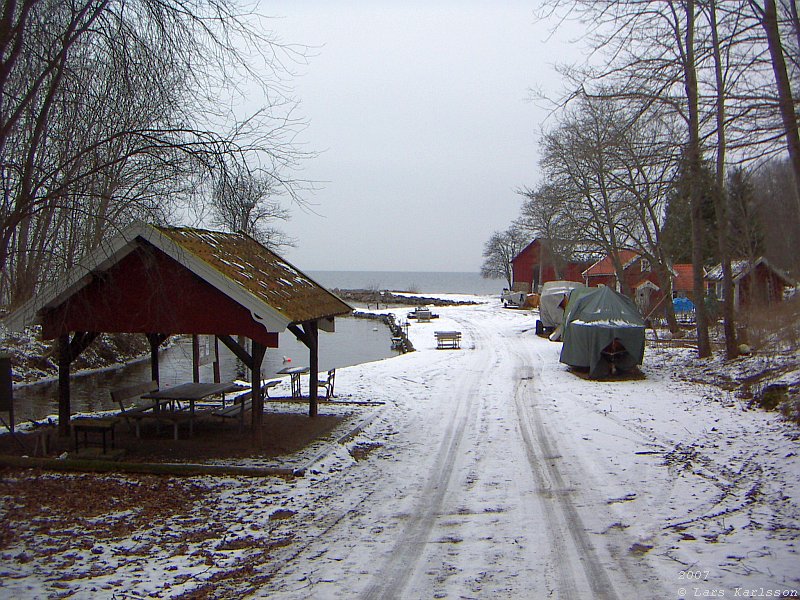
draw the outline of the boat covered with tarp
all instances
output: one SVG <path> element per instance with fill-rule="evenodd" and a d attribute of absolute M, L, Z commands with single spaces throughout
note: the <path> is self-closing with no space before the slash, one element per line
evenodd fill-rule
<path fill-rule="evenodd" d="M 562 324 L 564 315 L 564 309 L 566 306 L 573 289 L 586 287 L 582 283 L 573 281 L 549 281 L 543 285 L 539 301 L 539 318 L 536 324 L 536 331 L 537 335 L 551 334 L 555 330 Z"/>
<path fill-rule="evenodd" d="M 561 362 L 571 366 L 589 369 L 589 377 L 597 378 L 614 373 L 618 370 L 629 370 L 643 363 L 645 338 L 645 323 L 632 300 L 608 287 L 580 288 L 572 291 L 565 312 L 562 337 L 563 343 L 560 358 Z"/>

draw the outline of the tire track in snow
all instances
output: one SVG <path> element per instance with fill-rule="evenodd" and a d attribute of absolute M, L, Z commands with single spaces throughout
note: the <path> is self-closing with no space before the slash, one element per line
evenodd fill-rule
<path fill-rule="evenodd" d="M 562 470 L 554 459 L 562 455 L 557 443 L 541 418 L 536 398 L 546 393 L 542 356 L 534 350 L 537 360 L 531 360 L 530 355 L 521 359 L 527 365 L 537 364 L 538 368 L 528 367 L 528 371 L 522 374 L 515 401 L 526 441 L 530 440 L 528 455 L 532 469 L 544 484 L 552 486 L 552 490 L 563 492 L 553 496 L 557 503 L 548 498 L 543 499 L 543 503 L 555 504 L 563 525 L 559 526 L 559 519 L 548 520 L 549 529 L 558 529 L 562 535 L 555 533 L 554 537 L 563 539 L 564 526 L 578 554 L 572 554 L 572 580 L 562 574 L 562 584 L 567 587 L 559 595 L 566 598 L 591 596 L 597 598 L 619 598 L 616 589 L 623 585 L 623 597 L 652 598 L 661 598 L 666 590 L 658 590 L 654 583 L 658 580 L 658 576 L 646 561 L 629 559 L 625 551 L 634 541 L 621 530 L 605 531 L 603 547 L 610 551 L 610 567 L 603 563 L 578 512 L 574 497 L 583 505 L 587 502 L 593 512 L 604 511 L 602 503 L 587 497 L 586 489 L 570 490 L 565 485 Z M 574 578 L 575 573 L 584 575 L 589 588 L 576 591 L 573 586 L 581 583 Z M 571 474 L 578 481 L 586 481 L 586 475 L 583 470 Z M 615 574 L 614 583 L 609 576 L 609 570 Z M 580 571 L 574 567 L 579 561 Z M 555 547 L 556 556 L 561 556 Z"/>
<path fill-rule="evenodd" d="M 459 401 L 454 406 L 453 418 L 440 445 L 438 454 L 432 467 L 427 481 L 416 503 L 413 517 L 389 555 L 388 561 L 373 578 L 373 582 L 361 596 L 365 600 L 374 600 L 403 597 L 403 591 L 416 576 L 417 567 L 425 551 L 432 530 L 439 516 L 444 499 L 449 489 L 456 461 L 460 456 L 465 433 L 476 397 L 476 391 L 481 388 L 481 382 L 490 378 L 499 358 L 500 352 L 493 347 L 488 353 L 476 351 L 471 358 L 469 367 L 463 371 L 468 374 L 454 391 L 453 398 Z M 484 335 L 471 323 L 461 323 L 462 327 L 473 341 L 473 348 L 477 348 Z"/>
<path fill-rule="evenodd" d="M 531 388 L 527 382 L 533 375 L 522 375 L 514 400 L 516 405 L 522 436 L 525 442 L 525 449 L 532 472 L 541 491 L 540 503 L 545 514 L 559 580 L 559 597 L 570 598 L 586 597 L 583 593 L 579 593 L 577 577 L 579 571 L 583 573 L 593 597 L 610 600 L 618 598 L 614 587 L 607 573 L 587 535 L 586 529 L 572 500 L 573 490 L 566 485 L 555 461 L 559 453 L 546 431 L 534 406 L 532 410 L 525 407 L 523 399 L 531 395 Z M 573 543 L 573 553 L 567 546 L 567 539 Z"/>

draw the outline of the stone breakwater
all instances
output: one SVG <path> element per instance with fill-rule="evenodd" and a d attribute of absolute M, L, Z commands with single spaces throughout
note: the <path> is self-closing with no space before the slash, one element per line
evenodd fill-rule
<path fill-rule="evenodd" d="M 402 325 L 398 322 L 396 317 L 393 313 L 379 314 L 360 311 L 354 311 L 353 316 L 357 318 L 374 319 L 383 321 L 391 331 L 393 347 L 404 353 L 414 351 L 414 347 L 408 338 L 405 330 Z"/>
<path fill-rule="evenodd" d="M 378 308 L 393 306 L 440 306 L 473 305 L 478 302 L 467 300 L 455 300 L 406 294 L 398 292 L 369 290 L 348 290 L 334 289 L 333 292 L 343 300 L 365 304 L 368 308 L 374 305 Z"/>

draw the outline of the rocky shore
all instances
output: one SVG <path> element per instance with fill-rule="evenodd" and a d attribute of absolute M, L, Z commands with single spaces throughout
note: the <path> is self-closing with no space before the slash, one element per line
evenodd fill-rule
<path fill-rule="evenodd" d="M 468 300 L 458 300 L 439 297 L 428 297 L 409 292 L 381 290 L 344 290 L 338 289 L 331 290 L 344 301 L 366 304 L 369 309 L 373 304 L 377 308 L 395 306 L 454 306 L 479 304 L 477 302 Z"/>

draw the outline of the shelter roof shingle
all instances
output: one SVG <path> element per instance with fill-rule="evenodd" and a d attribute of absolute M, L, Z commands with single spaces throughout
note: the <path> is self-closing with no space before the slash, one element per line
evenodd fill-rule
<path fill-rule="evenodd" d="M 352 308 L 332 293 L 318 284 L 280 257 L 247 235 L 239 233 L 228 233 L 188 228 L 155 227 L 158 231 L 218 271 L 228 279 L 285 316 L 289 321 L 299 323 L 350 313 Z"/>

